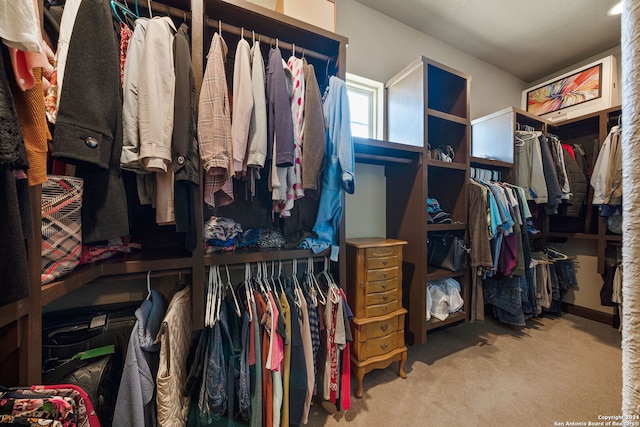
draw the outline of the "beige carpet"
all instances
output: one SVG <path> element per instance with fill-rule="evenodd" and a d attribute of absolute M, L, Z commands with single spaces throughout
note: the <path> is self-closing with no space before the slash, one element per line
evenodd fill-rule
<path fill-rule="evenodd" d="M 366 375 L 364 381 L 365 395 L 360 399 L 352 397 L 351 410 L 330 415 L 317 404 L 313 407 L 308 426 L 533 426 L 552 426 L 570 422 L 599 422 L 598 416 L 619 415 L 621 411 L 621 342 L 619 332 L 612 327 L 565 313 L 561 318 L 550 317 L 528 321 L 527 328 L 510 327 L 490 318 L 483 324 L 461 324 L 429 333 L 426 344 L 410 347 L 405 369 L 409 377 L 404 381 L 398 377 L 396 363 L 384 370 L 376 370 Z"/>

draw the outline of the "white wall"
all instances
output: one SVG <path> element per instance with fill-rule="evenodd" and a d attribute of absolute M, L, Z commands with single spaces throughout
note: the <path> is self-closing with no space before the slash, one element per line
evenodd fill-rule
<path fill-rule="evenodd" d="M 347 71 L 351 73 L 382 82 L 387 81 L 417 57 L 422 55 L 472 76 L 471 83 L 471 119 L 483 116 L 513 105 L 520 105 L 520 92 L 527 87 L 527 83 L 483 61 L 375 11 L 353 0 L 338 0 L 337 5 L 337 33 L 349 38 L 349 45 L 347 51 Z"/>

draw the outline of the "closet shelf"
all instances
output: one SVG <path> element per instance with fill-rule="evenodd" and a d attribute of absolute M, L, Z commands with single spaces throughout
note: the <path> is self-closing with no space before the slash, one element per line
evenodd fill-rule
<path fill-rule="evenodd" d="M 204 266 L 228 264 L 226 265 L 261 262 L 264 261 L 284 261 L 296 259 L 305 259 L 315 257 L 327 257 L 331 254 L 329 249 L 315 255 L 311 249 L 264 249 L 250 248 L 231 252 L 208 254 L 203 255 Z"/>
<path fill-rule="evenodd" d="M 467 224 L 465 223 L 449 223 L 447 224 L 427 224 L 426 228 L 428 232 L 429 231 L 449 231 L 466 230 Z"/>
<path fill-rule="evenodd" d="M 445 169 L 460 170 L 458 171 L 466 172 L 468 169 L 468 165 L 463 163 L 450 162 L 446 162 L 438 160 L 432 159 L 427 160 L 427 165 L 430 167 L 435 167 Z"/>
<path fill-rule="evenodd" d="M 457 271 L 456 272 L 444 269 L 442 269 L 428 265 L 427 268 L 427 281 L 439 280 L 444 279 L 456 277 L 461 277 L 466 275 L 467 270 Z"/>
<path fill-rule="evenodd" d="M 442 321 L 433 317 L 428 321 L 426 323 L 426 327 L 427 331 L 442 327 L 451 324 L 464 321 L 466 320 L 466 312 L 462 311 L 463 312 L 457 312 L 449 314 L 449 315 L 446 319 Z"/>
<path fill-rule="evenodd" d="M 117 255 L 110 259 L 97 264 L 91 264 L 79 266 L 68 275 L 59 280 L 43 285 L 41 289 L 41 305 L 44 306 L 72 291 L 86 284 L 106 276 L 124 276 L 151 271 L 169 271 L 192 268 L 194 260 L 190 257 L 180 257 L 170 252 L 146 249 L 147 250 L 130 254 Z"/>
<path fill-rule="evenodd" d="M 436 110 L 428 107 L 426 111 L 429 116 L 437 117 L 441 119 L 450 121 L 455 122 L 462 125 L 467 125 L 468 121 L 466 118 Z"/>
<path fill-rule="evenodd" d="M 28 314 L 30 306 L 28 297 L 18 301 L 4 305 L 0 311 L 0 329 L 7 325 L 19 319 Z"/>
<path fill-rule="evenodd" d="M 477 157 L 470 157 L 470 161 L 472 165 L 477 164 L 494 168 L 513 168 L 513 163 L 490 159 L 486 159 Z"/>
<path fill-rule="evenodd" d="M 552 238 L 570 238 L 574 239 L 593 240 L 598 240 L 599 237 L 598 234 L 578 233 L 551 232 L 547 232 L 545 237 Z"/>

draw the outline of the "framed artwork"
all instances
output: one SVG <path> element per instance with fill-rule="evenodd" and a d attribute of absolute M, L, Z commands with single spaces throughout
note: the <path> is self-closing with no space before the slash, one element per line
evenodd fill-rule
<path fill-rule="evenodd" d="M 526 110 L 537 115 L 541 115 L 590 101 L 602 97 L 602 62 L 593 66 L 534 89 L 527 92 L 526 97 Z"/>

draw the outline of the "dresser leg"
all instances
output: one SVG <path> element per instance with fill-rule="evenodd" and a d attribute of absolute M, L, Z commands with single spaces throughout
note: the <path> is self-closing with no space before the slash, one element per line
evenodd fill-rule
<path fill-rule="evenodd" d="M 357 367 L 356 370 L 357 383 L 357 387 L 355 392 L 355 396 L 360 399 L 363 395 L 363 378 L 365 374 L 365 369 L 362 367 Z"/>
<path fill-rule="evenodd" d="M 407 351 L 404 351 L 400 356 L 398 375 L 403 379 L 407 379 L 407 375 L 404 370 L 404 365 L 406 361 L 407 355 Z"/>

